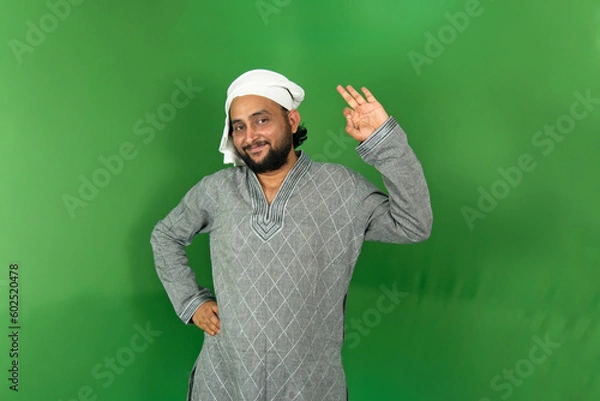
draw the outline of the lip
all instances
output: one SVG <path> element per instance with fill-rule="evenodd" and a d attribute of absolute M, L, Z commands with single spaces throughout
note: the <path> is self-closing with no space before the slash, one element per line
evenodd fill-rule
<path fill-rule="evenodd" d="M 250 153 L 254 154 L 258 153 L 264 149 L 267 145 L 265 144 L 255 147 L 246 149 L 248 153 Z"/>

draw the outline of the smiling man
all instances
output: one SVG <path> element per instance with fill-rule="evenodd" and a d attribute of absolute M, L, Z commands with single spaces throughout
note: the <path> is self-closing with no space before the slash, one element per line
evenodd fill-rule
<path fill-rule="evenodd" d="M 268 70 L 252 70 L 241 75 L 229 87 L 225 104 L 225 126 L 219 150 L 224 154 L 224 163 L 234 165 L 203 178 L 185 195 L 180 203 L 154 227 L 151 240 L 157 272 L 178 315 L 184 323 L 196 325 L 206 333 L 200 354 L 193 368 L 189 383 L 188 400 L 199 401 L 252 400 L 271 401 L 300 400 L 339 401 L 349 399 L 341 357 L 344 335 L 345 301 L 352 274 L 364 240 L 403 244 L 419 242 L 429 238 L 432 222 L 429 193 L 420 163 L 407 142 L 406 134 L 365 87 L 360 95 L 352 86 L 336 88 L 349 106 L 343 109 L 347 133 L 359 142 L 356 149 L 361 158 L 380 171 L 389 194 L 383 192 L 359 174 L 339 164 L 315 162 L 303 151 L 297 149 L 306 138 L 307 131 L 300 123 L 298 108 L 305 95 L 302 88 L 282 75 Z M 214 293 L 198 283 L 186 257 L 185 248 L 198 233 L 209 233 Z"/>
<path fill-rule="evenodd" d="M 256 95 L 246 95 L 234 99 L 231 106 L 231 115 L 232 137 L 238 153 L 246 165 L 256 173 L 264 173 L 278 170 L 286 164 L 292 166 L 297 158 L 293 149 L 293 134 L 292 130 L 297 129 L 300 117 L 297 110 L 287 111 L 272 100 Z M 273 147 L 271 143 L 273 139 L 277 141 Z"/>

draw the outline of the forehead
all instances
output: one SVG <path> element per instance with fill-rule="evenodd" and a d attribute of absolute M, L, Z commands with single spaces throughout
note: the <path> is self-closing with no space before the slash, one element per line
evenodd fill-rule
<path fill-rule="evenodd" d="M 245 95 L 234 98 L 230 107 L 230 117 L 231 119 L 247 117 L 253 114 L 259 110 L 266 110 L 272 112 L 280 109 L 280 105 L 272 100 L 262 96 L 256 95 Z"/>

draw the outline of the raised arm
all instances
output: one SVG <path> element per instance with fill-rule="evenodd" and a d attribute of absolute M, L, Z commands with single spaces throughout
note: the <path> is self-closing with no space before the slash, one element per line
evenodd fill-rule
<path fill-rule="evenodd" d="M 433 220 L 429 194 L 422 167 L 409 144 L 405 133 L 394 118 L 389 116 L 367 88 L 362 88 L 366 99 L 350 86 L 346 90 L 338 85 L 337 90 L 353 109 L 345 108 L 344 113 L 347 120 L 346 132 L 361 142 L 356 148 L 359 155 L 365 162 L 373 166 L 380 172 L 389 195 L 382 192 L 362 177 L 357 178 L 357 195 L 361 201 L 357 209 L 357 223 L 362 225 L 365 231 L 365 240 L 395 243 L 412 243 L 426 240 L 430 235 Z"/>

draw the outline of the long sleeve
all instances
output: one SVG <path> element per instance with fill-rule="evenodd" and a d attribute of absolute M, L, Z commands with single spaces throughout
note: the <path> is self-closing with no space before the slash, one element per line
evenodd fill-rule
<path fill-rule="evenodd" d="M 196 234 L 209 232 L 212 224 L 211 213 L 217 203 L 206 188 L 207 179 L 203 179 L 190 190 L 176 207 L 163 219 L 157 223 L 152 233 L 150 242 L 152 246 L 157 273 L 179 318 L 186 324 L 191 324 L 191 319 L 193 314 L 202 303 L 215 298 L 210 290 L 198 285 L 195 274 L 188 263 L 185 247 L 189 245 Z"/>
<path fill-rule="evenodd" d="M 356 147 L 359 156 L 367 163 L 373 166 L 380 172 L 389 195 L 384 194 L 373 185 L 368 183 L 363 183 L 358 187 L 362 198 L 358 214 L 366 226 L 365 240 L 395 243 L 412 243 L 426 240 L 430 235 L 433 217 L 430 202 L 429 192 L 421 165 L 407 141 L 406 134 L 398 124 L 394 117 L 390 116 L 374 133 Z"/>

